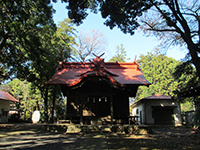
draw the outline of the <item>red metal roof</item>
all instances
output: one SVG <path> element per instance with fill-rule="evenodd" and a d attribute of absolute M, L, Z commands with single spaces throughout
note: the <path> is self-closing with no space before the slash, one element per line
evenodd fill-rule
<path fill-rule="evenodd" d="M 160 99 L 165 100 L 169 99 L 173 99 L 169 96 L 156 94 L 148 97 L 146 97 L 141 100 L 155 99 L 153 100 Z"/>
<path fill-rule="evenodd" d="M 9 101 L 20 102 L 18 100 L 13 97 L 13 96 L 6 92 L 2 91 L 0 91 L 0 100 L 5 100 Z"/>
<path fill-rule="evenodd" d="M 59 62 L 59 67 L 58 67 L 56 72 L 54 75 L 46 84 L 50 85 L 51 84 L 58 84 L 62 85 L 64 84 L 70 87 L 76 85 L 81 82 L 83 78 L 86 78 L 92 76 L 106 77 L 107 78 L 114 84 L 121 85 L 119 86 L 130 85 L 150 85 L 150 82 L 147 81 L 144 76 L 142 72 L 139 68 L 139 67 L 138 63 L 134 62 L 130 63 L 121 62 L 104 62 L 104 60 L 97 56 L 93 61 L 80 63 L 81 62 Z"/>

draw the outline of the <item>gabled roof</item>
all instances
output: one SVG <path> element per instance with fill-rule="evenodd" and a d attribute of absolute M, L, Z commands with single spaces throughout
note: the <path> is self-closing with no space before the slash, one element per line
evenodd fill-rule
<path fill-rule="evenodd" d="M 54 75 L 46 84 L 50 85 L 53 84 L 66 85 L 69 87 L 74 86 L 80 83 L 84 78 L 96 76 L 94 77 L 104 77 L 108 79 L 114 84 L 119 86 L 132 85 L 150 85 L 151 83 L 146 80 L 142 72 L 139 68 L 139 67 L 138 63 L 134 62 L 130 63 L 121 62 L 104 62 L 104 59 L 102 59 L 98 56 L 95 56 L 97 57 L 90 62 L 59 62 L 59 67 L 58 67 L 56 72 Z"/>
<path fill-rule="evenodd" d="M 155 95 L 151 95 L 153 96 L 146 97 L 140 100 L 150 100 L 155 99 L 153 100 L 158 100 L 163 99 L 161 100 L 166 100 L 173 99 L 169 96 L 156 94 Z"/>
<path fill-rule="evenodd" d="M 153 100 L 169 100 L 173 99 L 169 96 L 157 94 L 147 97 L 141 99 L 131 105 L 131 107 L 134 107 L 144 101 Z"/>
<path fill-rule="evenodd" d="M 13 96 L 6 92 L 2 91 L 0 91 L 0 100 L 4 100 L 16 102 L 20 102 L 18 100 L 13 97 Z"/>

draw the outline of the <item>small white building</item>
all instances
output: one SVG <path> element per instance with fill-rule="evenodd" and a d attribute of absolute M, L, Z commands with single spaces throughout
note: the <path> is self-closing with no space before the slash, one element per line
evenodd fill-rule
<path fill-rule="evenodd" d="M 182 124 L 181 113 L 180 105 L 177 101 L 173 99 L 169 96 L 161 95 L 155 94 L 157 95 L 150 96 L 142 99 L 136 102 L 132 105 L 132 115 L 134 116 L 138 116 L 139 118 L 138 120 L 139 124 L 144 125 L 180 125 Z"/>
<path fill-rule="evenodd" d="M 10 103 L 11 101 L 16 102 L 20 102 L 8 93 L 3 91 L 0 91 L 0 123 L 7 122 L 8 122 L 8 114 L 10 107 Z"/>

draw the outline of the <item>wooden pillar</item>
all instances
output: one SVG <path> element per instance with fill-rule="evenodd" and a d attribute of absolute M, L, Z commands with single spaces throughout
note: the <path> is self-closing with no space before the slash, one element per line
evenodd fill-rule
<path fill-rule="evenodd" d="M 68 97 L 67 95 L 66 100 L 65 113 L 65 118 L 63 119 L 67 120 L 68 106 L 67 108 L 68 104 L 68 100 L 69 96 Z M 71 118 L 70 121 L 71 123 Z"/>
<path fill-rule="evenodd" d="M 83 125 L 83 105 L 84 95 L 82 94 L 81 93 L 80 102 L 81 100 L 80 105 L 80 125 Z"/>
<path fill-rule="evenodd" d="M 110 100 L 110 106 L 111 120 L 111 125 L 113 125 L 113 95 L 111 93 Z"/>

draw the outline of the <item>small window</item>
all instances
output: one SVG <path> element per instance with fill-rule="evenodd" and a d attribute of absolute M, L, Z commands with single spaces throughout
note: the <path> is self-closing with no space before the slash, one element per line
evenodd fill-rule
<path fill-rule="evenodd" d="M 139 114 L 139 109 L 136 109 L 136 114 Z"/>

